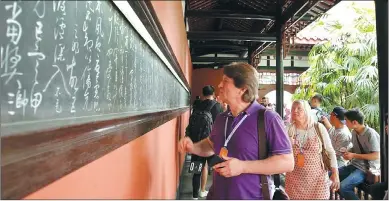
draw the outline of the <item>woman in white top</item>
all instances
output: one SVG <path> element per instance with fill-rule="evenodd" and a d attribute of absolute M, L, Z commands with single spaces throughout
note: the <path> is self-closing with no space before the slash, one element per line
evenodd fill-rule
<path fill-rule="evenodd" d="M 324 146 L 331 159 L 332 174 L 331 177 L 332 184 L 331 184 L 328 173 L 325 169 L 321 153 L 322 149 L 322 143 L 318 134 L 315 130 L 315 123 L 312 119 L 311 115 L 311 109 L 307 101 L 301 100 L 293 101 L 291 112 L 292 113 L 291 124 L 288 128 L 288 133 L 291 139 L 295 161 L 294 171 L 286 173 L 285 189 L 291 200 L 319 199 L 326 200 L 330 198 L 330 187 L 334 191 L 339 189 L 338 167 L 335 153 L 330 140 L 329 135 L 325 127 L 319 123 L 318 127 L 322 135 Z"/>

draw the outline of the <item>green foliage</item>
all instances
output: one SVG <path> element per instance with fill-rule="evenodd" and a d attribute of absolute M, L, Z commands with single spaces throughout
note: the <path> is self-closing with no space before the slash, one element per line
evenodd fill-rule
<path fill-rule="evenodd" d="M 352 6 L 357 16 L 351 25 L 347 25 L 343 24 L 338 21 L 330 21 L 323 17 L 316 22 L 316 26 L 322 26 L 330 33 L 335 36 L 329 41 L 317 44 L 313 47 L 309 54 L 309 58 L 310 68 L 301 75 L 302 84 L 295 92 L 293 99 L 302 99 L 309 100 L 314 94 L 319 93 L 325 97 L 322 106 L 326 111 L 330 111 L 336 106 L 342 106 L 347 109 L 355 108 L 359 108 L 364 112 L 366 121 L 369 126 L 378 130 L 379 126 L 378 85 L 377 50 L 375 20 L 375 14 L 374 10 L 366 8 L 357 8 L 354 4 Z"/>

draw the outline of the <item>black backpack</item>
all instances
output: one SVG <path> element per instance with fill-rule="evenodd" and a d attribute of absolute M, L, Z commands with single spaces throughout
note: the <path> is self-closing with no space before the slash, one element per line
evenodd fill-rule
<path fill-rule="evenodd" d="M 189 124 L 186 129 L 186 135 L 190 137 L 190 138 L 193 142 L 197 142 L 202 140 L 209 136 L 210 133 L 212 128 L 213 122 L 211 111 L 213 107 L 217 102 L 216 101 L 212 101 L 204 110 L 199 109 L 195 109 L 193 110 L 193 114 L 191 115 L 189 120 Z"/>

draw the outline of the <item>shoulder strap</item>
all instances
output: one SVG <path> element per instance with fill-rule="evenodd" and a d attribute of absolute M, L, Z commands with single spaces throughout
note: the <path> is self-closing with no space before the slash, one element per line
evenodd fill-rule
<path fill-rule="evenodd" d="M 366 154 L 366 153 L 362 146 L 360 142 L 357 133 L 356 136 L 355 136 L 357 140 L 359 148 L 360 149 L 362 154 Z M 364 160 L 365 165 L 368 167 L 369 167 L 369 163 L 368 160 Z"/>
<path fill-rule="evenodd" d="M 325 147 L 322 134 L 320 131 L 319 127 L 319 123 L 315 122 L 314 124 L 315 130 L 317 134 L 319 137 L 322 147 L 322 152 L 325 151 Z"/>
<path fill-rule="evenodd" d="M 217 102 L 213 100 L 212 99 L 211 104 L 208 105 L 205 109 L 205 111 L 211 111 L 211 109 L 215 106 Z"/>
<path fill-rule="evenodd" d="M 358 144 L 360 151 L 361 149 L 362 154 L 366 154 L 366 153 L 361 144 L 357 135 L 356 136 L 356 137 Z"/>
<path fill-rule="evenodd" d="M 258 129 L 259 153 L 258 153 L 260 161 L 261 160 L 266 159 L 268 155 L 267 142 L 265 128 L 265 119 L 264 121 L 265 115 L 264 116 L 266 109 L 262 109 L 260 110 L 259 110 L 257 123 Z M 263 199 L 266 200 L 270 200 L 270 194 L 268 184 L 267 176 L 265 175 L 260 175 L 262 190 Z"/>
<path fill-rule="evenodd" d="M 259 149 L 259 159 L 262 160 L 266 158 L 267 158 L 268 154 L 266 139 L 266 135 L 264 122 L 264 114 L 266 110 L 265 109 L 261 109 L 260 111 L 259 109 L 258 120 L 258 131 Z"/>

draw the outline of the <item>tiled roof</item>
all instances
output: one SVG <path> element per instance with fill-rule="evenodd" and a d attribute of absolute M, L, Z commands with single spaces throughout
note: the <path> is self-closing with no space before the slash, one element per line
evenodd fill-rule
<path fill-rule="evenodd" d="M 320 42 L 323 42 L 328 40 L 329 39 L 325 37 L 305 36 L 298 36 L 298 35 L 292 38 L 291 39 L 291 43 L 296 44 L 312 44 L 312 45 L 316 44 Z"/>

